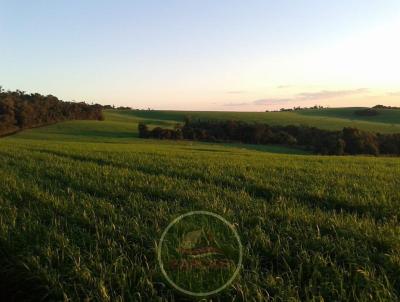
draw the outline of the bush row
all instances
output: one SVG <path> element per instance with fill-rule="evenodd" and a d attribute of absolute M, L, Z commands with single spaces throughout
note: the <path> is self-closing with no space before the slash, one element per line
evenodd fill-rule
<path fill-rule="evenodd" d="M 349 127 L 339 131 L 332 131 L 320 129 L 315 127 L 290 125 L 288 126 L 272 126 L 267 124 L 257 123 L 249 123 L 241 121 L 229 121 L 193 120 L 186 118 L 184 125 L 178 125 L 173 129 L 168 129 L 157 127 L 151 130 L 143 123 L 139 124 L 139 136 L 143 138 L 172 139 L 185 139 L 206 141 L 239 142 L 251 144 L 273 144 L 295 146 L 308 149 L 318 154 L 332 155 L 359 154 L 369 154 L 376 155 L 383 154 L 400 155 L 400 134 L 376 134 Z"/>

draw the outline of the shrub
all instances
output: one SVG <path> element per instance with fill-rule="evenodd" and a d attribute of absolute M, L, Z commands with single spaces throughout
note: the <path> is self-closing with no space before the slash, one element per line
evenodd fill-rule
<path fill-rule="evenodd" d="M 147 125 L 146 125 L 143 123 L 139 123 L 138 127 L 139 135 L 140 138 L 148 138 L 149 136 L 149 131 Z"/>

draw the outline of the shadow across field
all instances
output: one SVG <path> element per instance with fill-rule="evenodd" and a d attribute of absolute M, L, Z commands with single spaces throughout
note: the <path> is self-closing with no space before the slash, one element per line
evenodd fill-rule
<path fill-rule="evenodd" d="M 243 144 L 238 144 L 232 143 L 234 144 L 222 144 L 225 146 L 230 147 L 234 147 L 242 149 L 244 149 L 252 151 L 257 151 L 271 153 L 281 154 L 300 155 L 309 155 L 312 153 L 309 151 L 298 148 L 289 147 L 276 145 L 265 145 Z"/>
<path fill-rule="evenodd" d="M 94 138 L 92 137 L 107 138 L 134 138 L 138 136 L 137 133 L 125 131 L 120 131 L 112 132 L 108 131 L 90 130 L 86 130 L 88 131 L 84 131 L 69 133 L 64 133 L 80 137 L 87 137 Z"/>
<path fill-rule="evenodd" d="M 149 122 L 150 123 L 155 121 L 153 120 L 165 121 L 169 121 L 169 123 L 174 122 L 183 122 L 184 118 L 187 114 L 187 112 L 180 112 L 168 111 L 146 110 L 116 110 L 115 112 L 120 115 L 122 116 L 133 117 L 141 118 L 145 123 Z"/>
<path fill-rule="evenodd" d="M 29 268 L 16 257 L 11 254 L 5 241 L 0 239 L 0 301 L 40 301 L 46 302 L 49 301 L 61 301 L 62 299 L 61 295 L 49 287 L 43 277 L 36 272 L 32 272 Z"/>
<path fill-rule="evenodd" d="M 207 148 L 191 148 L 190 150 L 202 152 L 220 153 L 228 153 L 231 151 L 226 150 L 222 150 Z M 188 149 L 183 149 L 186 150 Z"/>
<path fill-rule="evenodd" d="M 290 197 L 283 195 L 281 191 L 277 190 L 253 183 L 245 183 L 247 180 L 239 176 L 234 180 L 229 180 L 221 178 L 216 179 L 202 174 L 192 175 L 189 177 L 172 170 L 163 170 L 149 166 L 135 166 L 133 167 L 128 164 L 117 163 L 109 160 L 79 155 L 66 154 L 62 152 L 54 151 L 32 149 L 34 151 L 86 163 L 90 162 L 102 166 L 109 166 L 124 169 L 133 169 L 139 172 L 154 176 L 160 176 L 183 179 L 189 182 L 200 181 L 206 184 L 209 184 L 236 192 L 244 191 L 253 198 L 260 199 L 267 201 L 272 201 L 282 196 L 289 197 L 296 200 L 296 202 L 304 205 L 312 209 L 319 209 L 326 212 L 341 213 L 345 213 L 362 217 L 367 216 L 371 217 L 379 221 L 395 218 L 393 213 L 398 213 L 385 205 L 375 204 L 373 207 L 369 204 L 351 204 L 345 199 L 338 198 L 334 196 L 328 196 L 322 197 L 315 194 L 304 191 L 299 192 Z M 149 193 L 147 189 L 144 189 L 139 192 L 151 199 L 155 199 L 160 198 L 164 200 L 175 199 L 176 195 L 170 196 L 164 191 L 159 194 L 154 191 Z M 74 188 L 78 191 L 84 190 L 87 193 L 102 198 L 110 198 L 107 194 L 101 193 L 97 190 L 85 188 L 78 186 Z M 61 178 L 57 180 L 63 185 L 67 184 L 65 179 Z M 67 185 L 71 186 L 70 181 Z"/>

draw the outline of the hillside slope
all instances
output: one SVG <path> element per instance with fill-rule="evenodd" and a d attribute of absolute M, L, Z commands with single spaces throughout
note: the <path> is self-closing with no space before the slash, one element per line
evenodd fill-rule
<path fill-rule="evenodd" d="M 361 117 L 353 114 L 355 110 L 360 108 L 334 108 L 330 109 L 305 110 L 286 112 L 202 112 L 180 111 L 163 111 L 113 110 L 109 112 L 110 114 L 152 121 L 156 120 L 159 122 L 182 122 L 186 116 L 208 119 L 241 120 L 251 122 L 260 122 L 275 125 L 289 125 L 289 124 L 314 126 L 318 128 L 333 130 L 341 129 L 344 127 L 354 127 L 368 131 L 386 133 L 391 133 L 400 132 L 400 110 L 379 109 L 380 114 L 378 116 L 366 117 Z"/>
<path fill-rule="evenodd" d="M 207 210 L 220 214 L 236 225 L 245 249 L 243 267 L 238 280 L 218 297 L 225 301 L 258 299 L 295 300 L 400 300 L 400 191 L 400 158 L 340 157 L 278 154 L 258 151 L 246 146 L 240 146 L 138 139 L 136 135 L 137 122 L 145 120 L 155 125 L 164 123 L 172 126 L 178 120 L 178 113 L 165 113 L 131 112 L 107 112 L 105 121 L 74 121 L 26 131 L 0 140 L 0 248 L 15 256 L 37 279 L 36 287 L 44 283 L 49 294 L 71 300 L 119 301 L 123 300 L 162 301 L 181 300 L 181 296 L 168 285 L 161 275 L 155 255 L 155 247 L 165 227 L 177 216 L 194 209 Z M 0 263 L 0 280 L 12 290 L 16 284 L 25 284 L 27 276 Z M 28 298 L 36 298 L 35 283 L 27 291 Z"/>

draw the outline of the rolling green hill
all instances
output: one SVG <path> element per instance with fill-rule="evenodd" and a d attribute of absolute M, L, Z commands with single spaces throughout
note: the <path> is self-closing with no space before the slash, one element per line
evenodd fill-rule
<path fill-rule="evenodd" d="M 43 298 L 47 293 L 66 301 L 92 300 L 97 301 L 176 301 L 185 300 L 163 278 L 157 263 L 155 248 L 164 229 L 175 217 L 191 210 L 208 210 L 219 214 L 236 225 L 244 248 L 243 266 L 238 279 L 214 300 L 261 301 L 269 299 L 279 301 L 345 301 L 394 301 L 400 299 L 400 158 L 306 156 L 294 150 L 270 146 L 227 145 L 182 141 L 181 142 L 137 139 L 137 122 L 142 121 L 152 125 L 172 126 L 188 113 L 175 111 L 113 111 L 106 112 L 106 121 L 72 121 L 26 131 L 0 139 L 0 288 L 16 294 L 16 285 L 24 284 L 23 292 L 30 298 Z M 392 132 L 400 126 L 389 122 L 352 120 L 344 113 L 327 110 L 322 112 L 246 113 L 191 113 L 200 117 L 239 119 L 272 123 L 307 123 L 331 129 L 351 125 L 368 130 Z"/>
<path fill-rule="evenodd" d="M 172 111 L 152 111 L 130 110 L 105 110 L 106 121 L 71 121 L 57 124 L 46 127 L 28 130 L 18 134 L 16 137 L 30 139 L 41 139 L 69 141 L 130 142 L 133 137 L 137 137 L 137 124 L 142 121 L 150 126 L 172 127 L 178 123 L 182 123 L 187 115 L 196 118 L 229 120 L 240 120 L 252 122 L 261 122 L 273 125 L 287 125 L 291 124 L 315 126 L 319 128 L 332 130 L 350 126 L 368 131 L 386 133 L 393 133 L 400 132 L 400 110 L 396 110 L 380 109 L 380 115 L 371 117 L 360 117 L 353 114 L 354 110 L 359 108 L 336 108 L 332 109 L 306 110 L 290 112 L 207 112 Z"/>
<path fill-rule="evenodd" d="M 395 125 L 400 125 L 400 109 L 376 109 L 380 114 L 376 116 L 359 116 L 354 114 L 354 110 L 366 109 L 364 108 L 329 108 L 331 109 L 311 110 L 302 110 L 297 112 L 302 115 L 311 116 L 319 116 L 335 118 L 347 119 L 353 121 L 360 121 L 376 123 L 381 123 Z"/>
<path fill-rule="evenodd" d="M 260 122 L 275 125 L 289 125 L 289 124 L 314 126 L 318 128 L 333 130 L 341 129 L 344 127 L 355 127 L 364 130 L 373 132 L 390 133 L 400 132 L 400 110 L 388 109 L 379 109 L 379 116 L 365 117 L 354 115 L 354 111 L 361 108 L 334 108 L 330 109 L 308 110 L 303 110 L 287 112 L 201 112 L 179 111 L 143 111 L 135 110 L 131 111 L 127 110 L 115 110 L 107 112 L 117 119 L 124 115 L 126 118 L 140 119 L 151 122 L 156 121 L 160 123 L 166 122 L 173 123 L 178 121 L 182 122 L 185 116 L 189 116 L 207 119 L 240 120 L 251 122 Z"/>

